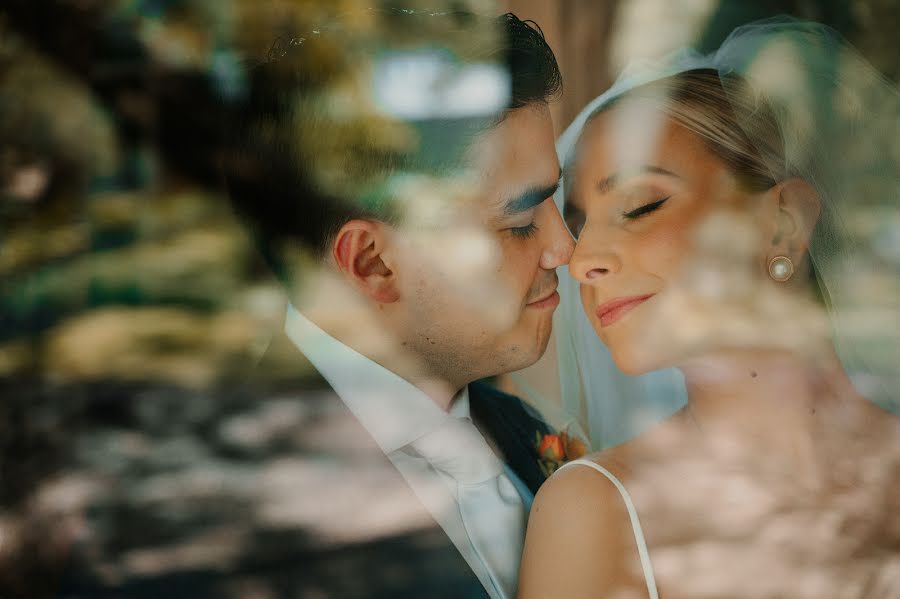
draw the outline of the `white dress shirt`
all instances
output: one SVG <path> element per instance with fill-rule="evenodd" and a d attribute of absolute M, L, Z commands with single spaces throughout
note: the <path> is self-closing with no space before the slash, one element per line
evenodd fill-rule
<path fill-rule="evenodd" d="M 333 338 L 289 305 L 285 325 L 286 334 L 326 380 L 400 473 L 458 550 L 491 597 L 501 599 L 514 596 L 515 588 L 500 588 L 480 557 L 470 539 L 456 499 L 457 483 L 448 475 L 437 470 L 414 449 L 413 443 L 445 425 L 448 418 L 469 418 L 468 388 L 464 388 L 454 400 L 449 413 L 444 411 L 422 391 L 407 381 Z M 499 486 L 503 502 L 523 504 L 520 494 L 523 485 L 507 467 Z M 518 564 L 521 555 L 522 537 L 524 529 L 524 525 L 516 530 L 495 530 L 496 539 L 509 539 L 509 549 L 516 556 L 504 556 Z M 448 461 L 465 461 L 469 452 L 475 451 L 466 443 L 446 443 L 441 450 Z M 522 506 L 523 520 L 527 515 L 527 506 Z"/>

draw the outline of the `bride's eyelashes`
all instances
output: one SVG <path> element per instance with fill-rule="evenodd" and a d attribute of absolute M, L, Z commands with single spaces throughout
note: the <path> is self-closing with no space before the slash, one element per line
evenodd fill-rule
<path fill-rule="evenodd" d="M 574 204 L 566 202 L 564 210 L 564 220 L 567 227 L 574 238 L 578 239 L 586 222 L 586 214 Z M 622 213 L 622 217 L 627 220 L 636 220 L 660 208 L 671 196 L 667 196 L 663 198 L 640 206 L 632 210 L 628 211 Z"/>
<path fill-rule="evenodd" d="M 627 212 L 623 212 L 622 216 L 626 219 L 632 220 L 637 219 L 656 210 L 662 206 L 671 196 L 668 196 L 659 200 L 645 204 L 637 208 Z"/>

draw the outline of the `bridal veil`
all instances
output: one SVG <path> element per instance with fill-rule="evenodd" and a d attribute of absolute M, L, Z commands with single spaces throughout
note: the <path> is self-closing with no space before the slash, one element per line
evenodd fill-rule
<path fill-rule="evenodd" d="M 733 32 L 717 51 L 705 56 L 690 50 L 679 51 L 661 61 L 631 64 L 612 87 L 587 105 L 557 141 L 557 152 L 565 173 L 587 120 L 595 111 L 637 86 L 692 69 L 716 69 L 733 103 L 740 126 L 753 143 L 766 144 L 765 133 L 756 126 L 754 106 L 763 104 L 774 113 L 783 145 L 784 164 L 771 164 L 772 177 L 800 176 L 816 188 L 823 206 L 808 252 L 821 300 L 827 310 L 827 325 L 830 337 L 845 368 L 860 393 L 891 411 L 900 411 L 900 247 L 900 210 L 897 200 L 900 189 L 900 92 L 833 30 L 820 24 L 779 17 L 742 26 Z M 549 398 L 534 389 L 535 370 L 514 374 L 518 389 L 561 427 L 586 435 L 596 450 L 630 439 L 680 407 L 687 400 L 681 374 L 673 368 L 637 376 L 622 375 L 593 330 L 582 309 L 577 282 L 564 272 L 560 278 L 561 304 L 554 317 L 554 337 L 558 366 L 560 398 Z M 562 212 L 566 189 L 565 177 L 554 199 Z"/>

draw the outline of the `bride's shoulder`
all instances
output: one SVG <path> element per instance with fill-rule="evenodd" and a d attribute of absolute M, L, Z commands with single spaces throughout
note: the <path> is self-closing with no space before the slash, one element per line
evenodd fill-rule
<path fill-rule="evenodd" d="M 541 487 L 535 497 L 528 524 L 519 589 L 529 590 L 523 596 L 590 596 L 595 589 L 629 588 L 641 582 L 634 580 L 636 547 L 627 507 L 620 491 L 612 479 L 602 473 L 606 471 L 617 480 L 623 479 L 626 486 L 630 469 L 623 447 L 619 447 L 586 456 L 578 461 L 596 464 L 603 470 L 599 471 L 589 465 L 575 464 L 559 469 Z M 605 556 L 599 562 L 596 556 Z"/>
<path fill-rule="evenodd" d="M 599 521 L 608 518 L 618 521 L 626 510 L 622 495 L 650 474 L 672 459 L 673 454 L 684 453 L 689 445 L 689 436 L 686 432 L 684 418 L 678 413 L 635 438 L 604 450 L 586 455 L 579 462 L 560 469 L 542 485 L 536 497 L 533 512 L 548 509 L 559 512 L 563 518 L 580 510 L 589 513 L 579 515 L 579 519 L 588 516 Z"/>
<path fill-rule="evenodd" d="M 685 437 L 681 415 L 677 413 L 647 431 L 632 439 L 611 447 L 584 456 L 579 462 L 592 462 L 625 485 L 637 472 L 644 465 L 655 463 L 665 456 L 671 456 L 671 450 L 674 445 L 684 442 Z M 587 481 L 598 480 L 599 484 L 588 485 L 593 488 L 608 489 L 611 485 L 609 479 L 594 468 L 581 464 L 569 466 L 558 471 L 540 488 L 549 485 L 553 487 L 564 486 L 578 486 L 572 480 L 583 484 Z"/>
<path fill-rule="evenodd" d="M 551 494 L 555 496 L 568 495 L 577 496 L 580 501 L 589 496 L 605 495 L 610 490 L 616 490 L 611 482 L 610 475 L 620 481 L 627 478 L 627 474 L 630 470 L 629 465 L 618 452 L 613 449 L 586 455 L 573 464 L 559 470 L 552 475 L 540 488 L 538 496 Z M 604 477 L 604 471 L 609 474 Z M 592 464 L 600 468 L 591 467 Z"/>
<path fill-rule="evenodd" d="M 634 467 L 634 459 L 632 455 L 635 445 L 632 441 L 584 456 L 575 464 L 571 464 L 555 472 L 539 489 L 532 510 L 532 516 L 548 518 L 555 520 L 571 520 L 575 525 L 591 529 L 597 527 L 606 529 L 621 522 L 624 511 L 620 492 L 613 479 L 626 486 Z"/>

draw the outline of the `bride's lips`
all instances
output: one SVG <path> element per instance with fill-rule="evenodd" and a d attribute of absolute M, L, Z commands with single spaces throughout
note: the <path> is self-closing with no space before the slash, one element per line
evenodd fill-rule
<path fill-rule="evenodd" d="M 643 295 L 617 298 L 606 302 L 597 308 L 595 312 L 603 328 L 616 322 L 629 311 L 654 295 L 654 294 Z"/>

